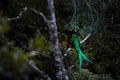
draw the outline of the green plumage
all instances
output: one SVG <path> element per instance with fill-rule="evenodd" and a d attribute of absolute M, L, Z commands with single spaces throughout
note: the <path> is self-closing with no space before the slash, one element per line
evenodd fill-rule
<path fill-rule="evenodd" d="M 93 64 L 93 62 L 88 58 L 87 58 L 85 54 L 84 55 L 80 48 L 80 43 L 79 39 L 76 34 L 73 34 L 71 40 L 72 44 L 73 43 L 76 50 L 79 56 L 80 66 L 80 75 L 82 72 L 82 60 L 84 59 L 89 62 Z"/>

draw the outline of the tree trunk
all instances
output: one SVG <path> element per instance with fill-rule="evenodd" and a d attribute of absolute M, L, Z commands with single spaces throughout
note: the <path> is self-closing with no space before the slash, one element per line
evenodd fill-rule
<path fill-rule="evenodd" d="M 60 55 L 61 51 L 60 51 L 59 47 L 58 43 L 59 45 L 58 40 L 58 35 L 56 21 L 55 13 L 54 8 L 54 0 L 47 0 L 49 13 L 48 25 L 49 29 L 49 35 L 50 37 L 49 38 L 50 42 L 49 40 L 51 47 L 52 45 L 51 50 L 53 52 L 55 63 L 54 63 L 56 74 L 55 78 L 56 76 L 56 80 L 69 80 L 68 75 L 67 77 L 66 71 L 62 64 L 62 59 L 61 61 Z"/>

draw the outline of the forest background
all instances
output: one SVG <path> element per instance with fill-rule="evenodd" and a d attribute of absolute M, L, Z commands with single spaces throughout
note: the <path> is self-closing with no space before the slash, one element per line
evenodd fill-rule
<path fill-rule="evenodd" d="M 120 0 L 54 0 L 54 9 L 53 13 L 55 13 L 56 25 L 57 29 L 50 30 L 52 23 L 46 23 L 46 19 L 48 20 L 52 19 L 50 13 L 50 7 L 47 1 L 53 1 L 51 0 L 0 0 L 0 79 L 7 80 L 5 79 L 16 80 L 41 80 L 43 79 L 48 80 L 50 79 L 55 80 L 59 80 L 60 74 L 57 78 L 57 72 L 58 68 L 57 63 L 58 63 L 62 69 L 62 74 L 64 77 L 60 80 L 68 80 L 68 78 L 71 80 L 120 80 L 120 23 Z M 95 66 L 83 61 L 83 68 L 81 77 L 79 74 L 79 62 L 78 55 L 72 46 L 72 48 L 70 51 L 66 51 L 71 47 L 70 38 L 73 33 L 75 33 L 79 36 L 80 40 L 84 40 L 85 37 L 90 34 L 89 38 L 85 42 L 81 44 L 81 48 L 84 53 L 95 63 Z M 56 37 L 55 41 L 59 40 L 58 44 L 58 48 L 59 54 L 53 50 L 51 50 L 51 46 L 54 49 L 55 43 L 53 42 Z M 55 33 L 57 33 L 57 37 L 53 35 L 53 38 L 50 36 Z M 57 62 L 56 57 L 61 59 Z M 53 40 L 50 42 L 51 38 Z"/>

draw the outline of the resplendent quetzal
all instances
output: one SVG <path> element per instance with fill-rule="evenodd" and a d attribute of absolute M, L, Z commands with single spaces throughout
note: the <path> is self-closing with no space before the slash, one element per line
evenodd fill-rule
<path fill-rule="evenodd" d="M 80 75 L 82 72 L 82 60 L 84 59 L 89 62 L 93 64 L 95 64 L 88 58 L 87 57 L 84 53 L 83 55 L 83 51 L 82 53 L 80 46 L 80 41 L 76 34 L 73 34 L 71 40 L 71 44 L 72 42 L 79 56 L 80 66 Z"/>

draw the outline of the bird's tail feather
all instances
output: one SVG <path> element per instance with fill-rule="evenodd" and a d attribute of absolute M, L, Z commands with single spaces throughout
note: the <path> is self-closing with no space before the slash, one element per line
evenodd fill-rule
<path fill-rule="evenodd" d="M 79 54 L 79 58 L 80 66 L 80 75 L 82 72 L 82 54 L 79 53 L 78 56 Z"/>
<path fill-rule="evenodd" d="M 89 62 L 93 64 L 95 64 L 88 58 L 87 57 L 87 56 L 83 54 L 83 53 L 78 47 L 77 49 L 79 57 L 80 67 L 80 76 L 82 73 L 82 59 L 84 59 Z"/>
<path fill-rule="evenodd" d="M 80 49 L 80 53 L 85 60 L 93 64 L 95 64 L 84 54 L 83 53 Z"/>

